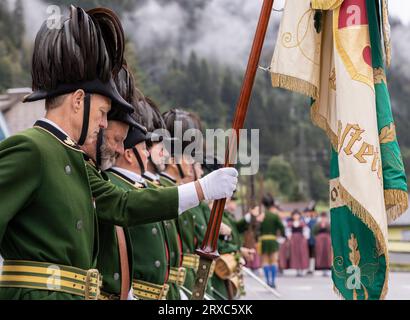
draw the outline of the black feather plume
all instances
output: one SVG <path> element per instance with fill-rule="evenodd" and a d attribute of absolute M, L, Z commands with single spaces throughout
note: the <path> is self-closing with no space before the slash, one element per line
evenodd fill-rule
<path fill-rule="evenodd" d="M 117 73 L 121 68 L 124 51 L 124 35 L 120 20 L 115 13 L 108 9 L 98 8 L 86 12 L 82 8 L 70 6 L 70 17 L 62 22 L 62 28 L 49 28 L 46 20 L 43 24 L 36 37 L 32 62 L 32 84 L 33 90 L 43 90 L 50 91 L 55 89 L 60 84 L 69 84 L 99 79 L 103 82 L 109 81 L 112 77 L 113 72 Z"/>

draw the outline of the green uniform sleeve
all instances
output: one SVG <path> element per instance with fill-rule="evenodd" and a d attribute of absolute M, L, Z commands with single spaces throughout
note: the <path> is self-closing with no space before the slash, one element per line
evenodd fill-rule
<path fill-rule="evenodd" d="M 281 236 L 284 236 L 285 234 L 285 229 L 283 224 L 280 218 L 278 217 L 280 216 L 276 216 L 276 221 L 278 228 L 279 231 Z"/>
<path fill-rule="evenodd" d="M 1 197 L 0 208 L 0 243 L 3 238 L 5 231 L 10 220 L 20 211 L 30 204 L 30 202 L 36 195 L 36 191 L 41 183 L 41 155 L 36 145 L 27 137 L 23 135 L 17 135 L 9 138 L 0 144 L 0 193 Z"/>
<path fill-rule="evenodd" d="M 219 240 L 221 241 L 218 241 L 218 250 L 220 254 L 222 254 L 234 252 L 238 251 L 240 248 L 235 244 L 223 240 Z"/>
<path fill-rule="evenodd" d="M 92 195 L 95 199 L 98 218 L 106 222 L 122 226 L 130 226 L 155 222 L 173 219 L 178 217 L 178 191 L 177 187 L 173 187 L 153 189 L 149 188 L 126 191 L 121 189 L 103 178 L 95 168 L 88 164 L 87 168 Z"/>
<path fill-rule="evenodd" d="M 236 222 L 236 225 L 239 233 L 243 233 L 247 230 L 248 226 L 248 224 L 245 219 L 246 218 L 241 218 L 240 220 Z"/>

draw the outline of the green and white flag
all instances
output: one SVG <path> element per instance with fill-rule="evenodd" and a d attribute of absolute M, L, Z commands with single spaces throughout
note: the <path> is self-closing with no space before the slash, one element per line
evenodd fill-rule
<path fill-rule="evenodd" d="M 324 130 L 330 139 L 332 147 L 330 183 L 331 233 L 332 234 L 333 264 L 332 274 L 335 290 L 345 299 L 383 299 L 387 292 L 388 278 L 387 223 L 389 218 L 395 219 L 408 208 L 407 183 L 393 120 L 384 66 L 384 59 L 388 65 L 390 61 L 390 34 L 386 0 L 287 0 L 270 69 L 273 86 L 289 89 L 312 97 L 311 113 L 313 122 Z"/>

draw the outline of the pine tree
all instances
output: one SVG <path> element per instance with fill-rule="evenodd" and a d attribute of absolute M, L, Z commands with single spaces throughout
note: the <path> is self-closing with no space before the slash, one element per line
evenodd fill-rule
<path fill-rule="evenodd" d="M 15 47 L 20 48 L 22 47 L 25 29 L 24 20 L 24 10 L 22 2 L 22 0 L 16 0 L 16 2 L 14 10 L 12 16 L 11 31 L 12 29 L 12 40 L 15 46 Z"/>

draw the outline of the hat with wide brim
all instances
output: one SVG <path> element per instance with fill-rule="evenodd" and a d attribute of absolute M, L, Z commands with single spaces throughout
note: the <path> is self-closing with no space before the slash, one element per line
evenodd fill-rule
<path fill-rule="evenodd" d="M 124 148 L 126 149 L 130 149 L 134 147 L 138 144 L 147 140 L 147 131 L 145 127 L 141 125 L 137 124 L 136 126 L 130 127 L 126 138 L 124 142 Z"/>
<path fill-rule="evenodd" d="M 125 44 L 123 28 L 117 15 L 111 10 L 107 8 L 97 8 L 86 11 L 80 7 L 70 6 L 70 16 L 62 21 L 60 28 L 50 28 L 47 21 L 44 22 L 35 39 L 32 63 L 32 83 L 33 93 L 24 98 L 24 102 L 29 102 L 52 98 L 82 89 L 88 94 L 99 94 L 111 99 L 113 105 L 125 112 L 131 113 L 134 108 L 121 96 L 116 88 L 113 78 L 120 70 L 123 64 L 123 59 Z"/>
<path fill-rule="evenodd" d="M 67 84 L 61 84 L 57 86 L 54 90 L 38 90 L 24 97 L 23 102 L 31 102 L 40 100 L 53 98 L 62 95 L 71 93 L 81 89 L 86 93 L 97 94 L 102 95 L 110 99 L 112 104 L 118 107 L 122 112 L 127 113 L 132 113 L 134 109 L 131 104 L 124 100 L 119 93 L 112 78 L 107 82 L 103 82 L 99 79 L 95 79 L 91 81 Z"/>

